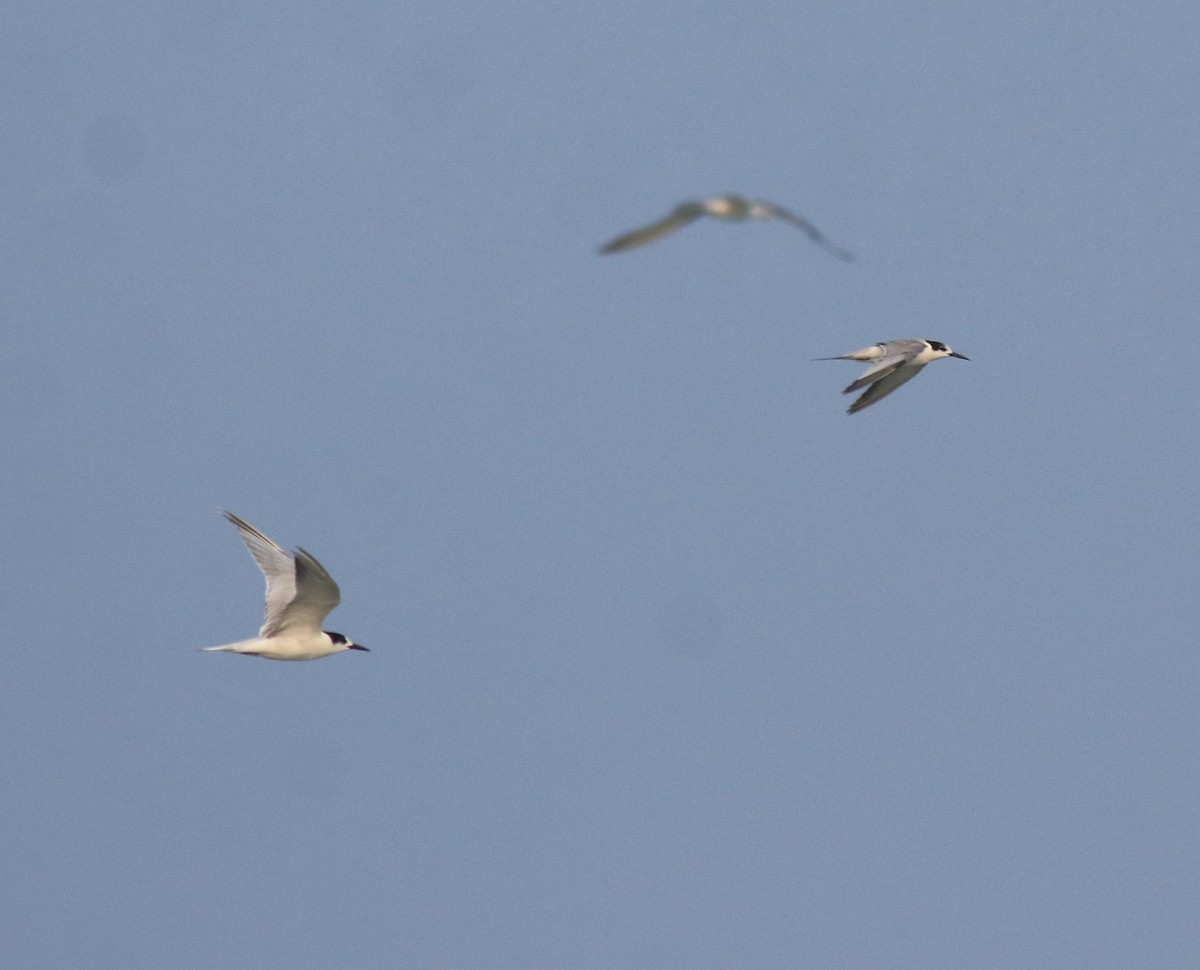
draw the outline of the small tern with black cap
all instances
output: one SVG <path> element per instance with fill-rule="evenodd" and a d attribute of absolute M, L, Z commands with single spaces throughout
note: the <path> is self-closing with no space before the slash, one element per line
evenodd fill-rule
<path fill-rule="evenodd" d="M 843 393 L 852 393 L 866 387 L 866 391 L 851 404 L 846 413 L 853 414 L 882 399 L 916 376 L 930 362 L 945 357 L 969 360 L 938 340 L 904 339 L 883 342 L 836 357 L 817 359 L 822 360 L 850 360 L 871 362 L 871 366 L 856 380 L 844 389 Z"/>
<path fill-rule="evenodd" d="M 288 661 L 314 660 L 349 650 L 367 651 L 366 647 L 354 643 L 340 633 L 321 630 L 326 616 L 340 603 L 340 592 L 336 583 L 320 563 L 308 552 L 299 548 L 294 555 L 284 550 L 268 537 L 232 513 L 223 510 L 224 516 L 235 526 L 266 579 L 265 621 L 257 638 L 202 649 L 208 651 L 229 652 Z"/>

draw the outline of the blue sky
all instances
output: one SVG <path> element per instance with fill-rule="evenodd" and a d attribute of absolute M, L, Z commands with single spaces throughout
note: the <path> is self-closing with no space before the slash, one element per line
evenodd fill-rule
<path fill-rule="evenodd" d="M 182 967 L 1193 967 L 1200 947 L 1197 914 L 1196 408 L 1181 361 L 1196 328 L 1200 15 L 1191 4 L 792 4 L 345 4 L 326 12 L 279 3 L 10 4 L 0 36 L 0 180 L 5 380 L 0 382 L 8 664 L 0 685 L 5 966 Z M 342 585 L 343 604 L 326 624 L 373 649 L 306 665 L 206 654 L 196 648 L 253 635 L 260 621 L 261 577 L 218 506 L 316 554 Z M 784 224 L 698 224 L 648 249 L 600 258 L 596 246 L 687 198 L 723 190 L 764 197 L 800 212 L 860 259 L 842 264 Z M 850 418 L 841 392 L 859 365 L 812 360 L 905 336 L 943 339 L 972 360 L 938 362 L 892 398 Z"/>

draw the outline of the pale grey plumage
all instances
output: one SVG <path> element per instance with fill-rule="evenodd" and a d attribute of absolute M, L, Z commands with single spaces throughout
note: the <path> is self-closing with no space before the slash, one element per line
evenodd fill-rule
<path fill-rule="evenodd" d="M 866 387 L 866 391 L 852 403 L 847 412 L 853 414 L 882 399 L 915 377 L 931 361 L 945 357 L 968 358 L 956 352 L 940 341 L 905 339 L 882 342 L 838 357 L 818 358 L 824 360 L 842 359 L 872 362 L 870 367 L 857 379 L 844 389 L 843 393 L 852 393 Z"/>

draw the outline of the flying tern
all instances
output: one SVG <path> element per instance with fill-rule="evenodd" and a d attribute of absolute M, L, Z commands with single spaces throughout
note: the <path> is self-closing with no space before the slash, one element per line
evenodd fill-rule
<path fill-rule="evenodd" d="M 929 362 L 945 357 L 952 357 L 969 360 L 940 341 L 915 339 L 884 341 L 837 357 L 817 358 L 821 360 L 850 360 L 871 362 L 871 366 L 856 380 L 844 389 L 843 393 L 851 393 L 866 387 L 866 391 L 852 403 L 847 412 L 853 414 L 880 400 L 916 376 Z"/>
<path fill-rule="evenodd" d="M 224 510 L 223 515 L 235 526 L 266 579 L 265 621 L 256 638 L 202 649 L 209 651 L 231 652 L 280 660 L 313 660 L 348 650 L 368 651 L 366 647 L 354 643 L 341 634 L 320 629 L 324 619 L 340 603 L 340 590 L 325 568 L 309 553 L 299 548 L 294 555 L 284 550 L 268 537 L 232 513 Z"/>

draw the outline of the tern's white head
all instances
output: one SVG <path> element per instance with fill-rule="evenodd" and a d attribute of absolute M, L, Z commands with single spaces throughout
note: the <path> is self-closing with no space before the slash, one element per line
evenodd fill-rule
<path fill-rule="evenodd" d="M 334 645 L 346 650 L 357 650 L 369 652 L 368 648 L 362 645 L 354 643 L 343 635 L 339 633 L 331 631 L 322 631 L 328 636 Z"/>
<path fill-rule="evenodd" d="M 928 339 L 924 341 L 928 346 L 928 350 L 924 354 L 919 355 L 925 358 L 924 363 L 944 357 L 953 357 L 965 360 L 970 359 L 953 350 L 943 342 Z"/>

